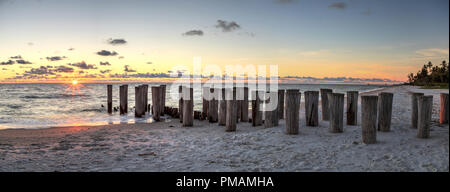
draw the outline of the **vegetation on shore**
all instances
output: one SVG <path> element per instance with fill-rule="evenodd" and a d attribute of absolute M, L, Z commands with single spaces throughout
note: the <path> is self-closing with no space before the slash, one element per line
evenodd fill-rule
<path fill-rule="evenodd" d="M 441 66 L 435 66 L 430 62 L 429 62 L 423 66 L 421 70 L 419 70 L 416 74 L 412 73 L 411 72 L 408 76 L 408 84 L 411 85 L 418 86 L 422 86 L 422 88 L 429 89 L 448 89 L 449 87 L 449 67 L 447 62 L 443 61 L 440 65 Z"/>

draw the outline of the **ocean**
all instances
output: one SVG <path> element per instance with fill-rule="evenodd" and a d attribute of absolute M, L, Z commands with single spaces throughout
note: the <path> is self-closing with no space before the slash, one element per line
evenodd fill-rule
<path fill-rule="evenodd" d="M 106 99 L 107 101 L 106 89 L 107 83 L 95 83 L 90 84 L 78 84 L 78 89 L 73 89 L 70 84 L 0 84 L 0 129 L 15 129 L 19 128 L 34 129 L 68 126 L 97 125 L 152 122 L 150 115 L 142 118 L 134 118 L 134 87 L 145 83 L 129 83 L 128 92 L 129 108 L 130 112 L 126 115 L 120 116 L 118 111 L 109 116 L 106 110 Z M 301 92 L 308 91 L 318 91 L 322 88 L 329 88 L 338 93 L 344 93 L 347 91 L 358 91 L 363 92 L 383 87 L 383 85 L 346 85 L 332 84 L 328 85 L 308 84 L 280 84 L 278 89 L 300 89 Z M 119 86 L 124 83 L 113 83 L 113 107 L 119 107 Z M 178 107 L 178 101 L 170 96 L 170 85 L 167 85 L 167 93 L 166 106 Z M 195 90 L 194 95 L 194 106 L 195 110 L 201 110 L 201 90 Z M 161 84 L 148 83 L 150 92 L 152 86 L 156 86 Z M 149 92 L 149 103 L 151 104 L 151 95 Z"/>

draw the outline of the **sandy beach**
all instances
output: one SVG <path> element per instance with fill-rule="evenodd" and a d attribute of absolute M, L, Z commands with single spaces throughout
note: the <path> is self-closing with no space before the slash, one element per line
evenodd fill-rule
<path fill-rule="evenodd" d="M 328 133 L 328 121 L 319 121 L 320 127 L 305 127 L 304 105 L 301 106 L 299 135 L 284 135 L 284 120 L 280 120 L 280 126 L 266 129 L 262 126 L 252 127 L 250 123 L 238 123 L 237 132 L 229 133 L 224 128 L 206 121 L 194 121 L 194 127 L 185 128 L 181 126 L 178 119 L 168 119 L 164 122 L 145 124 L 127 124 L 99 126 L 51 128 L 36 130 L 14 129 L 0 130 L 0 171 L 152 171 L 312 171 L 415 171 L 436 172 L 449 171 L 449 125 L 439 125 L 439 94 L 449 90 L 433 90 L 407 86 L 399 86 L 368 92 L 363 94 L 376 94 L 381 91 L 394 93 L 394 102 L 391 132 L 377 132 L 377 144 L 367 145 L 361 143 L 360 110 L 358 116 L 358 126 L 344 126 L 344 133 Z M 433 95 L 433 110 L 431 136 L 428 140 L 416 138 L 417 130 L 410 128 L 410 92 L 422 92 L 428 95 Z"/>

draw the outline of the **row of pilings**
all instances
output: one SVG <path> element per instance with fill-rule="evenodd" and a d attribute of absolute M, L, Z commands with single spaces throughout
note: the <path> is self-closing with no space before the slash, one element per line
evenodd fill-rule
<path fill-rule="evenodd" d="M 148 103 L 149 85 L 140 85 L 135 87 L 135 117 L 142 117 L 147 113 L 151 113 L 153 120 L 158 121 L 166 114 L 174 118 L 178 118 L 183 127 L 189 127 L 194 125 L 194 119 L 205 120 L 225 127 L 225 131 L 230 132 L 236 131 L 238 123 L 251 123 L 253 127 L 262 126 L 269 128 L 279 126 L 279 121 L 285 118 L 285 134 L 299 134 L 300 123 L 299 114 L 302 95 L 299 89 L 280 90 L 267 92 L 256 90 L 250 91 L 248 87 L 219 88 L 202 87 L 202 111 L 194 111 L 194 101 L 193 88 L 188 86 L 178 86 L 178 92 L 179 100 L 178 107 L 165 107 L 166 97 L 166 85 L 151 86 L 152 105 Z M 321 113 L 322 121 L 329 121 L 329 133 L 344 133 L 344 111 L 346 115 L 346 125 L 354 126 L 358 124 L 358 100 L 361 99 L 361 126 L 363 143 L 369 144 L 376 143 L 377 131 L 389 132 L 391 128 L 392 110 L 394 93 L 382 92 L 377 95 L 361 95 L 356 91 L 348 91 L 344 109 L 344 101 L 345 95 L 341 93 L 335 93 L 330 89 L 320 89 L 320 91 L 304 91 L 305 111 L 305 125 L 314 127 L 319 126 L 319 106 L 321 106 Z M 417 129 L 417 138 L 428 138 L 430 134 L 431 119 L 433 102 L 433 96 L 426 96 L 422 93 L 411 93 L 411 128 Z M 448 124 L 449 99 L 447 92 L 440 95 L 441 102 L 440 111 L 440 124 Z M 120 114 L 126 114 L 128 110 L 128 85 L 121 85 L 119 90 L 120 100 Z M 107 85 L 107 99 L 108 113 L 112 113 L 112 85 Z M 249 117 L 249 103 L 251 103 L 251 112 Z M 277 100 L 274 107 L 271 99 Z M 251 92 L 251 100 L 248 99 Z M 321 99 L 319 105 L 319 94 Z"/>

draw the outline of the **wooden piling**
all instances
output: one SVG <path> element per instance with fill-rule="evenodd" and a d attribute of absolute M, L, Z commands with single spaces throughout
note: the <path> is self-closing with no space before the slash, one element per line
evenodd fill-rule
<path fill-rule="evenodd" d="M 161 100 L 160 98 L 161 104 L 161 108 L 160 106 L 161 111 L 161 115 L 164 115 L 165 114 L 164 110 L 166 105 L 165 106 L 166 102 L 166 85 L 160 85 L 161 89 L 160 92 L 161 90 Z"/>
<path fill-rule="evenodd" d="M 147 105 L 148 107 L 148 85 L 142 85 L 142 89 L 143 99 L 144 100 L 143 104 L 145 112 L 149 112 Z"/>
<path fill-rule="evenodd" d="M 242 108 L 242 103 L 243 103 L 241 99 L 241 94 L 243 94 L 243 87 L 236 87 L 236 97 L 237 113 L 237 123 L 239 123 L 241 118 Z"/>
<path fill-rule="evenodd" d="M 138 86 L 136 87 L 135 88 L 135 117 L 141 118 L 144 114 L 145 116 L 144 100 L 143 95 L 144 97 L 143 91 L 144 93 L 144 88 L 142 86 Z"/>
<path fill-rule="evenodd" d="M 279 113 L 278 115 L 279 119 L 284 119 L 284 106 L 285 90 L 278 90 L 278 113 Z"/>
<path fill-rule="evenodd" d="M 411 128 L 416 129 L 417 129 L 418 115 L 418 97 L 423 96 L 425 95 L 422 93 L 412 93 L 411 98 Z"/>
<path fill-rule="evenodd" d="M 237 108 L 236 93 L 236 89 L 226 89 L 227 100 L 226 101 L 226 132 L 232 132 L 236 131 L 237 115 Z"/>
<path fill-rule="evenodd" d="M 249 117 L 248 111 L 249 105 L 248 94 L 249 90 L 248 87 L 244 87 L 243 90 L 243 96 L 244 96 L 240 106 L 241 106 L 241 113 L 240 118 L 241 122 L 248 122 L 249 120 L 248 115 Z"/>
<path fill-rule="evenodd" d="M 322 120 L 327 121 L 330 119 L 329 110 L 329 108 L 328 93 L 332 93 L 332 89 L 320 89 L 321 98 L 322 116 Z"/>
<path fill-rule="evenodd" d="M 319 125 L 318 114 L 319 94 L 319 92 L 317 91 L 306 91 L 304 92 L 305 96 L 305 110 L 306 126 L 317 126 Z"/>
<path fill-rule="evenodd" d="M 287 89 L 286 92 L 286 134 L 291 134 L 295 135 L 299 134 L 299 109 L 301 97 L 301 94 L 298 89 Z"/>
<path fill-rule="evenodd" d="M 259 91 L 253 91 L 252 94 L 252 125 L 253 127 L 262 125 L 262 112 L 260 108 L 261 101 L 259 97 L 259 95 L 262 93 Z"/>
<path fill-rule="evenodd" d="M 205 120 L 208 116 L 209 101 L 205 98 L 208 98 L 209 96 L 210 88 L 208 87 L 203 87 L 202 90 L 202 115 Z"/>
<path fill-rule="evenodd" d="M 184 122 L 183 121 L 183 96 L 182 92 L 183 90 L 183 86 L 180 85 L 179 88 L 178 93 L 179 91 L 179 115 L 180 123 Z"/>
<path fill-rule="evenodd" d="M 376 131 L 377 112 L 378 96 L 361 96 L 361 112 L 362 120 L 361 124 L 362 132 L 362 142 L 366 144 L 372 144 L 376 143 L 376 137 L 377 129 Z"/>
<path fill-rule="evenodd" d="M 359 92 L 357 91 L 348 91 L 347 94 L 347 102 L 346 109 L 347 125 L 357 125 L 358 107 L 358 102 Z"/>
<path fill-rule="evenodd" d="M 448 124 L 449 120 L 449 94 L 447 93 L 441 93 L 440 96 L 440 124 Z"/>
<path fill-rule="evenodd" d="M 430 134 L 430 129 L 432 114 L 433 100 L 433 96 L 422 96 L 418 97 L 418 120 L 417 124 L 418 128 L 418 132 L 417 137 L 420 138 L 429 138 Z"/>
<path fill-rule="evenodd" d="M 183 126 L 186 127 L 193 126 L 193 122 L 194 116 L 193 111 L 194 113 L 193 107 L 194 105 L 193 88 L 187 87 L 182 87 L 185 89 L 181 92 L 183 92 Z"/>
<path fill-rule="evenodd" d="M 120 105 L 120 115 L 123 115 L 128 113 L 128 85 L 121 85 L 119 89 Z"/>
<path fill-rule="evenodd" d="M 209 116 L 208 114 L 208 119 L 210 123 L 214 123 L 218 121 L 218 100 L 217 98 L 219 94 L 217 93 L 221 90 L 220 89 L 216 89 L 212 88 L 210 89 L 210 93 L 213 96 L 209 102 L 208 108 Z"/>
<path fill-rule="evenodd" d="M 265 128 L 270 128 L 278 125 L 279 118 L 278 117 L 278 108 L 273 109 L 275 110 L 271 110 L 269 109 L 269 105 L 270 103 L 272 98 L 274 98 L 278 97 L 278 93 L 276 92 L 267 92 L 265 96 L 265 106 L 264 115 L 265 119 L 264 120 L 264 124 Z M 278 106 L 278 101 L 275 102 L 277 102 L 276 106 Z"/>
<path fill-rule="evenodd" d="M 219 103 L 218 122 L 219 126 L 225 126 L 226 124 L 226 108 L 227 110 L 225 91 L 227 89 L 223 88 L 221 90 L 221 94 L 219 94 L 221 98 L 219 101 Z"/>
<path fill-rule="evenodd" d="M 379 99 L 378 97 L 378 131 L 386 132 L 390 131 L 392 115 L 393 95 L 393 93 L 389 93 L 383 92 L 378 94 Z"/>
<path fill-rule="evenodd" d="M 332 133 L 341 133 L 344 131 L 343 128 L 343 123 L 344 103 L 344 94 L 336 93 L 328 93 L 329 114 L 330 121 L 329 126 L 329 131 Z"/>
<path fill-rule="evenodd" d="M 107 110 L 109 114 L 112 114 L 112 109 L 113 111 L 112 106 L 112 85 L 107 85 Z"/>
<path fill-rule="evenodd" d="M 161 111 L 162 111 L 161 106 L 162 93 L 161 95 L 162 88 L 161 87 L 157 87 L 153 86 L 152 88 L 151 86 L 152 96 L 152 100 L 153 112 L 152 116 L 153 120 L 158 121 L 160 121 Z"/>

